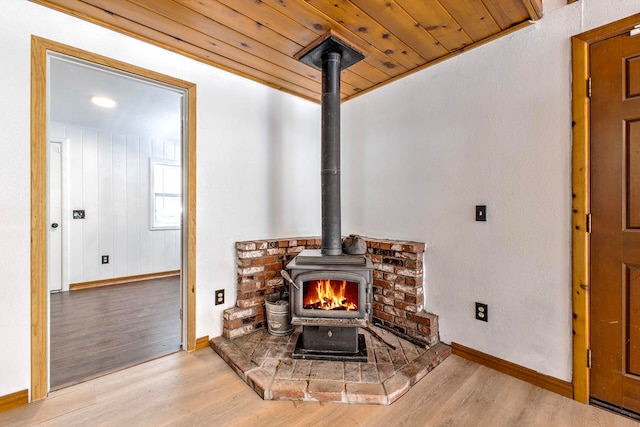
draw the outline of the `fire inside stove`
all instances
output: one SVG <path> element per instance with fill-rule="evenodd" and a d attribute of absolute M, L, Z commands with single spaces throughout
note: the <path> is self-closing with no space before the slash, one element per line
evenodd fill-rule
<path fill-rule="evenodd" d="M 304 282 L 303 289 L 303 308 L 313 310 L 329 310 L 358 311 L 358 296 L 359 282 L 344 280 L 312 280 Z"/>

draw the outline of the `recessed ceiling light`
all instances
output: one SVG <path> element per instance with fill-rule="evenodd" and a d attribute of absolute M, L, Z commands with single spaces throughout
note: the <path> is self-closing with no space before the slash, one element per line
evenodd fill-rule
<path fill-rule="evenodd" d="M 91 101 L 96 105 L 106 108 L 112 108 L 116 105 L 115 101 L 109 98 L 97 96 L 92 96 Z"/>

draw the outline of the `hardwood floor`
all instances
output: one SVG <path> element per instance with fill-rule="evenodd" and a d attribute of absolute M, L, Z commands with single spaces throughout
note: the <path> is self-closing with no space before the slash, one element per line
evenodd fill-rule
<path fill-rule="evenodd" d="M 181 322 L 179 317 L 180 301 L 180 278 L 176 277 L 149 280 L 142 282 L 69 292 L 53 293 L 50 298 L 51 302 L 51 389 L 54 390 L 144 362 L 179 350 L 181 343 Z"/>
<path fill-rule="evenodd" d="M 112 426 L 132 425 L 139 426 L 324 426 L 534 426 L 637 426 L 637 422 L 592 406 L 585 405 L 456 356 L 451 356 L 418 383 L 406 394 L 390 406 L 337 404 L 313 402 L 264 401 L 219 357 L 209 347 L 193 353 L 180 352 L 52 393 L 47 399 L 0 414 L 0 425 L 14 426 L 35 425 L 60 426 L 76 425 L 87 426 L 99 425 Z"/>

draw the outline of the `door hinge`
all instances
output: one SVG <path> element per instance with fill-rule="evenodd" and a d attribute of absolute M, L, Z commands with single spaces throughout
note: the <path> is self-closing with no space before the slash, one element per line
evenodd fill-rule
<path fill-rule="evenodd" d="M 591 349 L 587 349 L 587 365 L 588 369 L 591 369 L 592 367 L 592 353 Z"/>
<path fill-rule="evenodd" d="M 183 310 L 181 307 L 179 310 L 179 314 L 180 320 L 183 320 Z"/>
<path fill-rule="evenodd" d="M 586 86 L 587 96 L 589 98 L 591 98 L 592 94 L 592 79 L 593 78 L 589 77 L 586 82 Z"/>
<path fill-rule="evenodd" d="M 592 229 L 592 216 L 589 212 L 589 214 L 586 214 L 586 222 L 585 226 L 586 230 L 587 233 L 591 233 Z"/>

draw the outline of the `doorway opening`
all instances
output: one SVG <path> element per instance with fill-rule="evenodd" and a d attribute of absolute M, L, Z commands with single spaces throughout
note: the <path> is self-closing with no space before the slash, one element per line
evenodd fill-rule
<path fill-rule="evenodd" d="M 61 275 L 62 290 L 74 283 L 86 284 L 92 282 L 102 284 L 106 281 L 131 277 L 143 278 L 148 271 L 136 274 L 134 265 L 158 269 L 153 259 L 129 262 L 133 257 L 121 254 L 131 242 L 126 238 L 122 241 L 105 231 L 94 231 L 85 238 L 77 228 L 84 228 L 91 211 L 94 218 L 110 224 L 109 228 L 116 229 L 124 219 L 110 219 L 106 212 L 126 211 L 126 201 L 117 200 L 123 190 L 122 181 L 112 182 L 110 196 L 104 192 L 82 191 L 83 198 L 102 200 L 103 211 L 99 208 L 86 209 L 73 203 L 71 192 L 64 194 L 73 179 L 73 167 L 78 165 L 64 157 L 73 155 L 73 147 L 65 152 L 65 145 L 71 145 L 70 137 L 52 138 L 57 125 L 47 107 L 54 98 L 47 85 L 52 70 L 51 57 L 67 64 L 88 66 L 93 69 L 144 83 L 149 87 L 162 88 L 179 97 L 180 148 L 163 143 L 150 148 L 150 154 L 162 152 L 161 160 L 170 151 L 175 158 L 169 160 L 181 163 L 180 204 L 182 223 L 168 253 L 178 260 L 178 288 L 183 297 L 177 305 L 176 317 L 183 316 L 179 326 L 182 348 L 190 352 L 196 348 L 195 329 L 195 85 L 187 82 L 37 37 L 32 37 L 32 305 L 32 377 L 31 401 L 46 397 L 50 387 L 49 363 L 51 355 L 50 351 L 48 264 L 53 258 L 48 247 L 49 232 L 55 222 L 61 237 Z M 56 222 L 47 199 L 51 180 L 47 175 L 50 141 L 61 142 L 62 208 L 61 222 Z M 123 162 L 114 160 L 123 150 L 112 142 L 120 137 L 113 137 L 119 132 L 110 132 L 111 147 L 105 162 L 99 161 L 86 167 L 87 173 L 97 175 L 101 185 L 109 182 L 100 174 L 110 169 L 122 168 Z M 98 144 L 101 126 L 79 125 L 73 124 L 67 128 L 80 127 L 80 139 L 96 137 L 94 142 L 88 141 L 89 146 L 108 151 L 102 144 Z M 148 173 L 153 161 L 127 160 L 127 145 L 124 150 L 124 166 L 138 164 L 138 178 Z M 151 206 L 152 189 L 146 186 L 145 206 Z M 150 214 L 144 217 L 147 233 L 157 232 L 150 226 Z M 87 246 L 75 251 L 70 247 L 80 241 Z M 177 230 L 166 227 L 156 230 L 165 233 Z M 170 212 L 164 211 L 164 218 L 171 217 Z M 91 258 L 81 262 L 74 257 Z M 172 190 L 171 196 L 175 202 L 176 191 Z M 133 137 L 141 147 L 140 137 Z M 124 135 L 131 134 L 137 133 L 129 129 Z M 81 225 L 74 230 L 73 221 Z M 152 236 L 150 241 L 163 240 Z M 175 203 L 170 204 L 175 212 Z"/>
<path fill-rule="evenodd" d="M 50 51 L 48 57 L 48 131 L 49 135 L 48 166 L 48 281 L 50 294 L 50 389 L 54 390 L 177 351 L 181 348 L 181 290 L 180 283 L 181 259 L 183 118 L 185 90 Z"/>

